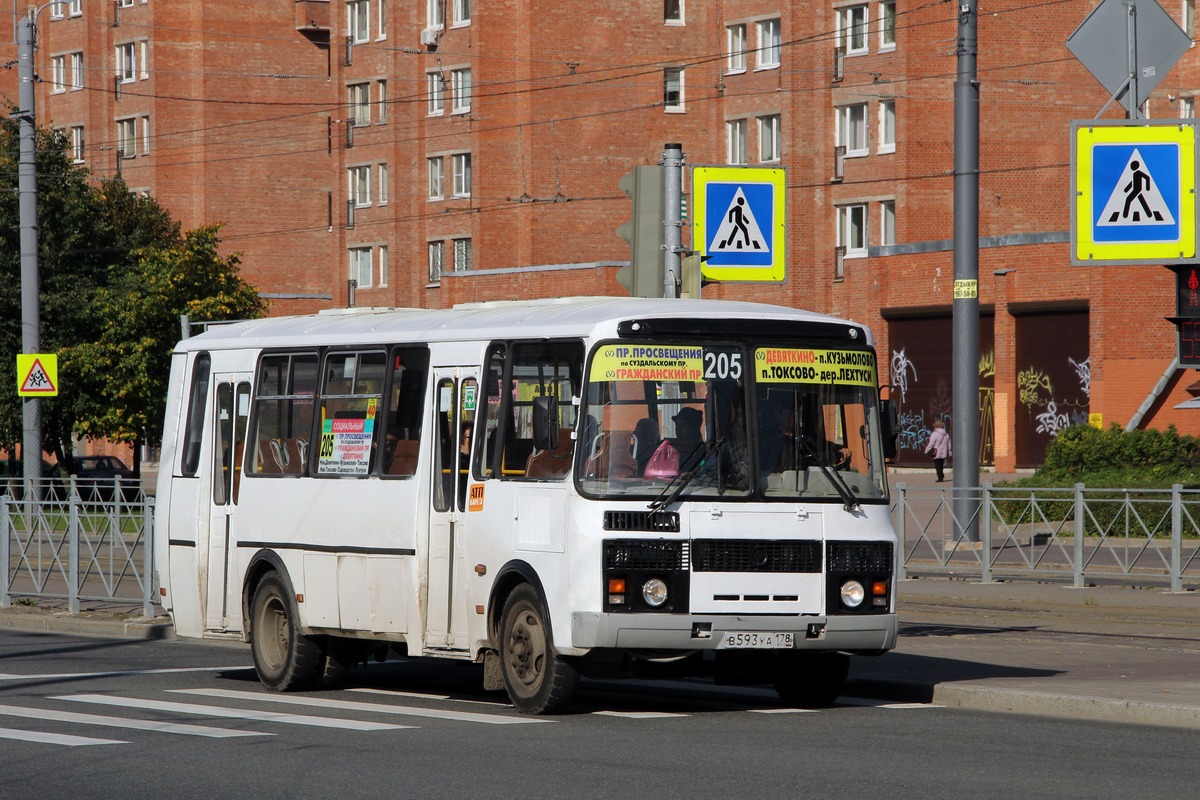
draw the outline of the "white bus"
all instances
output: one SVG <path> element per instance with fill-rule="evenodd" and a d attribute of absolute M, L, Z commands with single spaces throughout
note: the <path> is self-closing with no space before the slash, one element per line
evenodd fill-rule
<path fill-rule="evenodd" d="M 249 641 L 258 676 L 269 689 L 288 692 L 335 684 L 349 667 L 373 655 L 432 656 L 482 663 L 485 689 L 503 689 L 522 713 L 551 713 L 567 706 L 579 677 L 709 674 L 719 682 L 771 684 L 789 704 L 828 704 L 838 697 L 852 654 L 882 654 L 896 643 L 897 539 L 890 518 L 884 459 L 895 447 L 894 413 L 880 395 L 870 330 L 853 322 L 770 305 L 715 301 L 584 298 L 474 304 L 447 310 L 355 309 L 227 324 L 180 342 L 173 355 L 157 495 L 154 562 L 163 602 L 180 636 Z"/>

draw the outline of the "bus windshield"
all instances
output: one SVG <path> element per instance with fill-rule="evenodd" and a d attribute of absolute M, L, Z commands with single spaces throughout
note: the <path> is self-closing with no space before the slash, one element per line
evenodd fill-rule
<path fill-rule="evenodd" d="M 850 507 L 862 502 L 886 502 L 887 492 L 882 450 L 875 355 L 870 349 L 837 349 L 741 342 L 624 342 L 599 344 L 591 358 L 583 414 L 579 422 L 576 473 L 582 494 L 594 497 L 645 498 L 657 506 L 677 498 L 720 497 L 730 499 L 835 502 Z"/>

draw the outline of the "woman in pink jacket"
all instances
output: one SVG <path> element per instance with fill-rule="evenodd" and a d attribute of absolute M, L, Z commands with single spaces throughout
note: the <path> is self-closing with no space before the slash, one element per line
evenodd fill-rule
<path fill-rule="evenodd" d="M 944 482 L 944 466 L 946 461 L 952 454 L 951 442 L 950 437 L 942 421 L 936 421 L 924 452 L 932 455 L 937 476 L 936 482 Z"/>

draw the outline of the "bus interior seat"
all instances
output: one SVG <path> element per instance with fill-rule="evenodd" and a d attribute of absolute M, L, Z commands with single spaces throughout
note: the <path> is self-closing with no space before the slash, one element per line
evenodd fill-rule
<path fill-rule="evenodd" d="M 307 460 L 308 446 L 307 440 L 301 437 L 285 439 L 283 452 L 285 459 L 283 465 L 283 471 L 289 474 L 304 474 Z"/>
<path fill-rule="evenodd" d="M 594 454 L 588 459 L 584 473 L 586 477 L 601 480 L 631 478 L 637 474 L 637 464 L 629 452 L 631 432 L 626 430 L 617 430 L 601 434 Z"/>
<path fill-rule="evenodd" d="M 256 460 L 258 468 L 257 472 L 261 474 L 283 474 L 285 455 L 277 440 L 273 439 L 260 440 Z"/>
<path fill-rule="evenodd" d="M 558 444 L 556 448 L 536 451 L 527 458 L 525 474 L 526 478 L 547 479 L 558 479 L 563 477 L 569 472 L 572 453 L 572 429 L 563 427 L 559 432 Z"/>
<path fill-rule="evenodd" d="M 396 476 L 410 477 L 415 475 L 419 451 L 419 441 L 411 439 L 396 440 L 392 458 L 386 469 L 386 474 Z"/>

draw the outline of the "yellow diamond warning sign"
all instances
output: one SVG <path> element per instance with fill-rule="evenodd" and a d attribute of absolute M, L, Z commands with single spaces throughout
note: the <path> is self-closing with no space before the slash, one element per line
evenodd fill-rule
<path fill-rule="evenodd" d="M 58 396 L 57 354 L 17 354 L 17 378 L 18 394 L 23 397 L 32 396 Z"/>

